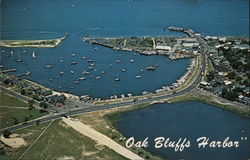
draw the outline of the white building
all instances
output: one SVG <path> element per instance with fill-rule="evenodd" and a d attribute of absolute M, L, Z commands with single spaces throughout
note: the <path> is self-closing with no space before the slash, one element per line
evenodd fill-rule
<path fill-rule="evenodd" d="M 155 49 L 160 50 L 165 50 L 170 51 L 171 49 L 171 47 L 170 46 L 160 45 L 156 45 Z"/>

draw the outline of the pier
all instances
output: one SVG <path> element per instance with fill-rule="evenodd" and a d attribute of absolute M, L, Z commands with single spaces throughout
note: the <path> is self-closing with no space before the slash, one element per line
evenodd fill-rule
<path fill-rule="evenodd" d="M 174 27 L 172 26 L 167 28 L 171 31 L 183 32 L 190 36 L 190 37 L 194 37 L 195 32 L 191 29 L 187 29 L 178 27 Z"/>

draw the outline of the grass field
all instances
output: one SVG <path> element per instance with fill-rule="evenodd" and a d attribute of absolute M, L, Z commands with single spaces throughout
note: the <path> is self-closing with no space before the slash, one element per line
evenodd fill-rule
<path fill-rule="evenodd" d="M 1 97 L 0 100 L 0 129 L 1 129 L 20 123 L 30 120 L 38 118 L 47 114 L 49 114 L 46 112 L 40 112 L 39 110 L 35 109 L 29 110 L 28 107 L 29 105 L 26 103 L 16 98 L 2 92 L 0 92 Z M 26 107 L 28 109 L 26 109 L 22 107 Z M 1 106 L 5 106 L 6 107 L 1 107 Z"/>
<path fill-rule="evenodd" d="M 23 107 L 28 107 L 28 104 L 14 97 L 9 95 L 2 92 L 0 92 L 0 106 L 8 106 Z"/>
<path fill-rule="evenodd" d="M 39 110 L 35 109 L 30 110 L 26 109 L 9 108 L 1 107 L 0 108 L 0 129 L 2 129 L 16 124 L 16 122 L 21 123 L 30 120 L 38 118 L 47 114 L 49 114 L 46 112 L 40 112 Z"/>
<path fill-rule="evenodd" d="M 111 150 L 106 147 L 98 145 L 92 140 L 82 135 L 71 128 L 64 123 L 60 120 L 55 120 L 52 124 L 48 129 L 25 155 L 22 159 L 28 160 L 41 159 L 48 159 L 52 160 L 61 158 L 62 159 L 70 158 L 66 160 L 71 160 L 75 159 L 76 160 L 80 159 L 85 160 L 125 160 L 127 159 L 119 155 L 115 152 Z M 31 127 L 15 132 L 23 137 L 28 144 L 27 146 L 16 149 L 12 149 L 12 151 L 0 157 L 1 160 L 17 159 L 24 151 L 36 138 L 48 124 L 48 123 Z"/>

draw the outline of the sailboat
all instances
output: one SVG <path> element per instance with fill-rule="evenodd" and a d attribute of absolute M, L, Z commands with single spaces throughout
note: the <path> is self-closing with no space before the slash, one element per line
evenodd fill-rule
<path fill-rule="evenodd" d="M 18 60 L 17 58 L 16 62 L 22 62 L 21 58 L 20 57 L 20 53 L 18 53 Z"/>
<path fill-rule="evenodd" d="M 120 78 L 118 76 L 118 71 L 117 73 L 117 77 L 116 75 L 115 81 L 120 81 Z"/>
<path fill-rule="evenodd" d="M 33 50 L 32 57 L 34 60 L 36 57 L 35 52 Z"/>

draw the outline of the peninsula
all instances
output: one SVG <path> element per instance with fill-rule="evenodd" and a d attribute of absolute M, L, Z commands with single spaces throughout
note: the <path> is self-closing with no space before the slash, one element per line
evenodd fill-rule
<path fill-rule="evenodd" d="M 68 35 L 67 32 L 63 37 L 54 39 L 42 40 L 0 40 L 0 46 L 5 47 L 30 47 L 47 48 L 53 48 L 59 45 Z"/>

